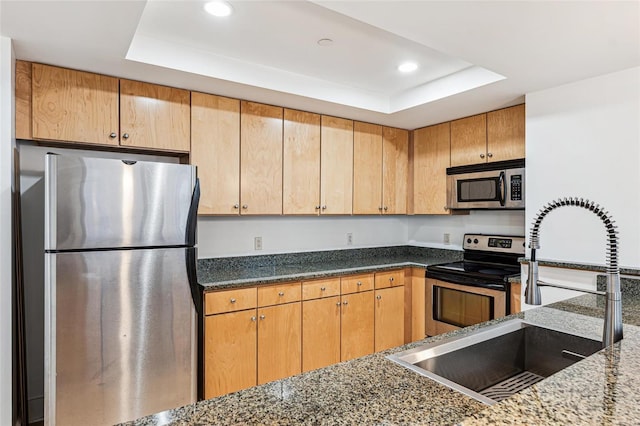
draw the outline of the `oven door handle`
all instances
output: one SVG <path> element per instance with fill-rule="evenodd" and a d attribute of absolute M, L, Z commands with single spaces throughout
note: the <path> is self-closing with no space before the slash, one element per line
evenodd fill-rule
<path fill-rule="evenodd" d="M 501 206 L 505 206 L 506 191 L 505 180 L 505 172 L 501 170 L 498 181 L 499 193 L 499 201 Z"/>

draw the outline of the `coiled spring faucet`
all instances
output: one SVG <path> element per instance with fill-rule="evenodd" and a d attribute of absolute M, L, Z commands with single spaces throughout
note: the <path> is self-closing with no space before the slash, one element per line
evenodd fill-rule
<path fill-rule="evenodd" d="M 536 250 L 540 248 L 539 241 L 540 223 L 554 209 L 564 206 L 575 206 L 584 208 L 596 214 L 603 222 L 606 228 L 607 236 L 607 282 L 603 340 L 603 347 L 609 346 L 623 338 L 622 313 L 619 267 L 618 263 L 618 234 L 617 227 L 608 212 L 604 210 L 601 206 L 586 199 L 574 197 L 553 200 L 542 208 L 538 213 L 533 223 L 530 234 L 530 243 L 531 255 L 529 264 L 527 284 L 525 294 L 525 303 L 532 305 L 541 305 L 541 295 L 539 285 L 543 285 L 564 288 L 556 285 L 538 282 L 538 263 L 536 259 Z"/>

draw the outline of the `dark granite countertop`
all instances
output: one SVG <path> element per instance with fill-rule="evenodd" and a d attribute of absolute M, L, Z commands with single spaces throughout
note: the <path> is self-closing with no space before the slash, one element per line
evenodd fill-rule
<path fill-rule="evenodd" d="M 475 330 L 515 317 L 537 324 L 578 334 L 600 340 L 602 334 L 603 314 L 602 296 L 587 295 L 530 310 L 511 316 L 371 355 L 213 399 L 204 401 L 129 422 L 129 426 L 169 424 L 176 425 L 294 425 L 391 425 L 424 424 L 503 425 L 600 424 L 627 425 L 640 423 L 640 395 L 637 391 L 640 375 L 640 292 L 635 291 L 637 282 L 631 282 L 623 294 L 624 340 L 585 359 L 517 394 L 490 407 L 386 360 L 386 355 Z"/>
<path fill-rule="evenodd" d="M 205 290 L 210 290 L 286 281 L 318 278 L 343 274 L 362 273 L 414 266 L 421 267 L 458 260 L 462 258 L 462 251 L 405 246 L 329 251 L 260 256 L 202 259 L 198 261 L 198 281 Z"/>
<path fill-rule="evenodd" d="M 544 266 L 571 269 L 599 272 L 606 272 L 606 266 L 602 265 L 587 263 L 578 263 L 549 260 L 537 259 L 539 266 Z M 636 276 L 640 276 L 640 268 L 624 267 L 620 267 L 620 273 L 623 275 Z M 528 264 L 531 259 L 525 258 L 520 258 L 519 261 L 523 264 Z"/>

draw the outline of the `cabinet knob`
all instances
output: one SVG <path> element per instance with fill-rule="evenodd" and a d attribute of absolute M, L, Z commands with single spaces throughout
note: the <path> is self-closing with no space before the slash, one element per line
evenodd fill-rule
<path fill-rule="evenodd" d="M 357 286 L 361 286 L 362 284 L 361 280 L 360 282 L 359 280 L 357 283 Z"/>
<path fill-rule="evenodd" d="M 382 211 L 384 209 L 382 208 L 384 207 L 380 206 L 379 205 L 378 210 Z"/>
<path fill-rule="evenodd" d="M 284 292 L 280 292 L 277 294 L 281 297 L 284 296 Z"/>
<path fill-rule="evenodd" d="M 376 298 L 377 300 L 381 300 L 382 296 L 381 298 L 381 295 L 377 295 Z"/>
<path fill-rule="evenodd" d="M 235 298 L 231 298 L 230 301 L 230 303 L 236 303 L 236 299 Z"/>
<path fill-rule="evenodd" d="M 493 156 L 492 153 L 488 153 L 487 156 L 487 157 L 491 158 Z"/>
<path fill-rule="evenodd" d="M 485 158 L 485 154 L 483 153 L 481 153 L 480 156 L 480 158 L 484 159 Z"/>
<path fill-rule="evenodd" d="M 267 317 L 263 314 L 261 316 L 260 314 L 260 319 L 263 320 Z"/>
<path fill-rule="evenodd" d="M 340 306 L 341 305 L 339 301 L 338 303 L 337 301 L 336 306 Z"/>
<path fill-rule="evenodd" d="M 248 205 L 244 204 L 243 206 L 242 204 L 242 209 L 246 209 L 244 210 L 248 209 Z"/>
<path fill-rule="evenodd" d="M 116 138 L 117 134 L 115 132 L 111 132 L 113 133 L 110 133 L 109 137 L 112 139 Z"/>
<path fill-rule="evenodd" d="M 255 322 L 256 321 L 256 317 L 254 316 L 252 316 L 251 319 L 251 321 Z"/>
<path fill-rule="evenodd" d="M 390 280 L 392 283 L 394 281 L 394 277 L 391 277 Z"/>
<path fill-rule="evenodd" d="M 326 210 L 327 208 L 326 204 L 325 206 L 324 204 L 322 207 L 322 210 Z"/>
<path fill-rule="evenodd" d="M 129 134 L 128 133 L 124 133 L 122 137 L 123 139 L 127 139 L 129 138 Z"/>
<path fill-rule="evenodd" d="M 239 209 L 239 204 L 234 204 L 233 208 L 235 209 Z"/>
<path fill-rule="evenodd" d="M 346 301 L 343 301 L 343 305 L 348 305 L 348 301 L 344 300 Z"/>
<path fill-rule="evenodd" d="M 320 205 L 316 205 L 315 208 L 317 210 L 318 210 L 322 207 Z"/>
<path fill-rule="evenodd" d="M 383 211 L 385 211 L 389 210 L 388 209 L 387 205 L 386 207 L 385 205 L 383 209 L 385 210 Z"/>
<path fill-rule="evenodd" d="M 326 287 L 321 287 L 320 291 L 321 290 L 322 291 L 326 291 Z"/>

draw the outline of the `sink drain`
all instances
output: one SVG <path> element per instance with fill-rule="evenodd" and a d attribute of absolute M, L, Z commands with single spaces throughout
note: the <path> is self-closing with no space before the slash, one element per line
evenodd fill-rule
<path fill-rule="evenodd" d="M 544 379 L 545 378 L 529 371 L 524 371 L 520 373 L 481 391 L 479 393 L 497 402 L 501 401 L 530 386 Z"/>

